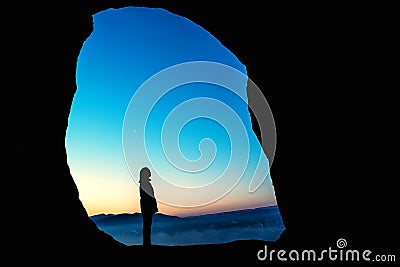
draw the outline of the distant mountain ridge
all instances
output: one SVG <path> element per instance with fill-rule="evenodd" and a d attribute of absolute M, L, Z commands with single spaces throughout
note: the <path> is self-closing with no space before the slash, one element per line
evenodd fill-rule
<path fill-rule="evenodd" d="M 260 240 L 273 241 L 277 239 L 285 228 L 283 223 L 277 206 L 268 206 L 259 208 L 231 211 L 218 213 L 183 217 L 167 215 L 160 213 L 156 213 L 153 218 L 153 236 L 157 243 L 167 245 L 217 243 L 239 240 L 256 239 Z M 90 217 L 100 229 L 112 236 L 117 240 L 128 245 L 139 244 L 141 239 L 141 224 L 142 222 L 141 213 L 136 212 L 131 214 L 127 213 L 115 214 L 99 214 Z"/>
<path fill-rule="evenodd" d="M 258 207 L 259 208 L 244 209 L 232 211 L 228 211 L 216 213 L 204 214 L 200 215 L 182 216 L 169 215 L 161 213 L 156 213 L 156 215 L 162 215 L 170 217 L 181 218 L 191 218 L 208 215 L 206 216 L 212 215 L 229 214 L 241 212 L 255 212 L 263 210 L 268 210 L 272 211 L 273 210 L 278 209 L 277 205 L 272 205 L 274 206 Z M 102 213 L 90 216 L 90 218 L 94 221 L 98 221 L 102 219 L 109 218 L 117 216 L 117 217 L 122 216 L 128 215 L 129 216 L 141 216 L 141 212 L 135 212 L 133 213 L 122 213 L 116 214 L 112 213 L 108 214 Z"/>
<path fill-rule="evenodd" d="M 89 217 L 97 224 L 101 224 L 101 225 L 117 223 L 117 222 L 124 223 L 134 223 L 142 220 L 141 213 L 139 212 L 134 212 L 136 213 L 132 213 L 110 214 L 100 214 Z M 175 219 L 179 219 L 183 217 L 181 217 L 163 214 L 162 213 L 158 213 L 154 215 L 154 220 L 162 220 Z"/>

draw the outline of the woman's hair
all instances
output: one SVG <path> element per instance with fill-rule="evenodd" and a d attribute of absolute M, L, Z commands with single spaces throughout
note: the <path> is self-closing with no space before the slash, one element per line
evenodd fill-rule
<path fill-rule="evenodd" d="M 150 169 L 147 167 L 143 167 L 140 171 L 140 176 L 139 183 L 141 183 L 142 181 L 151 180 L 147 178 L 151 177 L 150 176 Z"/>

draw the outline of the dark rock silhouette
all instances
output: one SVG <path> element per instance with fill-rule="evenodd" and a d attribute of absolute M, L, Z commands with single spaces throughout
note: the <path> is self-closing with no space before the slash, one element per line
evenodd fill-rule
<path fill-rule="evenodd" d="M 390 229 L 394 229 L 394 219 L 384 217 L 394 213 L 390 205 L 393 194 L 380 195 L 380 201 L 371 198 L 371 190 L 377 194 L 390 188 L 389 184 L 379 185 L 359 173 L 365 166 L 355 159 L 361 151 L 369 153 L 355 136 L 351 144 L 332 138 L 327 139 L 326 134 L 343 135 L 331 125 L 340 116 L 342 125 L 351 127 L 353 122 L 346 121 L 348 114 L 359 100 L 349 93 L 349 81 L 362 83 L 365 78 L 357 68 L 369 52 L 368 46 L 371 34 L 371 12 L 362 12 L 362 7 L 324 8 L 315 13 L 314 8 L 304 6 L 266 7 L 253 3 L 233 3 L 226 7 L 201 2 L 172 4 L 172 0 L 159 6 L 156 2 L 142 1 L 60 1 L 50 4 L 34 1 L 23 3 L 12 1 L 2 6 L 7 15 L 2 41 L 5 57 L 3 64 L 8 71 L 5 76 L 8 94 L 4 102 L 11 101 L 10 113 L 15 114 L 7 128 L 11 130 L 11 139 L 6 140 L 12 147 L 8 176 L 12 186 L 2 189 L 10 192 L 15 199 L 8 199 L 7 205 L 11 205 L 9 233 L 4 244 L 19 255 L 11 260 L 18 263 L 23 257 L 31 263 L 86 263 L 126 262 L 137 264 L 136 258 L 148 256 L 178 263 L 186 263 L 182 255 L 192 255 L 194 261 L 211 263 L 216 257 L 231 262 L 246 260 L 248 264 L 257 263 L 256 254 L 266 242 L 240 241 L 224 245 L 210 245 L 179 247 L 126 247 L 99 230 L 89 218 L 79 199 L 79 193 L 68 168 L 65 146 L 65 135 L 70 107 L 76 88 L 75 79 L 76 61 L 83 43 L 93 30 L 92 15 L 107 8 L 131 5 L 160 7 L 189 18 L 208 30 L 237 55 L 246 66 L 249 75 L 265 93 L 275 117 L 278 133 L 278 148 L 272 168 L 272 178 L 277 200 L 286 229 L 277 242 L 267 244 L 274 249 L 325 248 L 334 244 L 339 237 L 346 236 L 354 248 L 360 247 L 390 252 L 390 245 L 382 241 L 390 237 Z M 380 229 L 366 233 L 360 226 L 367 223 Z M 321 92 L 321 87 L 337 91 L 328 94 L 329 98 Z M 334 167 L 348 170 L 344 178 Z M 371 210 L 380 210 L 380 216 L 371 216 Z M 347 153 L 338 153 L 336 148 L 344 146 Z M 316 113 L 324 114 L 322 122 L 319 118 Z M 251 33 L 247 27 L 255 27 Z M 351 64 L 342 63 L 348 61 L 350 56 Z M 360 181 L 364 182 L 360 191 Z"/>

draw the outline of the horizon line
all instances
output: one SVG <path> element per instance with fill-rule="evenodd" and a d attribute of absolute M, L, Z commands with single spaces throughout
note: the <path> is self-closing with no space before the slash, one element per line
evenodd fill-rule
<path fill-rule="evenodd" d="M 272 207 L 278 207 L 278 204 L 273 204 L 271 205 L 263 206 L 251 208 L 247 208 L 234 210 L 218 212 L 211 213 L 207 213 L 195 215 L 182 216 L 167 214 L 159 212 L 155 213 L 156 214 L 160 214 L 168 216 L 178 217 L 181 218 L 194 217 L 206 215 L 220 214 L 232 212 L 241 211 L 258 209 Z M 89 218 L 96 216 L 103 215 L 108 216 L 112 215 L 116 215 L 129 214 L 127 215 L 141 214 L 140 210 L 139 212 L 128 213 L 124 212 L 126 213 L 100 213 L 93 215 L 88 215 Z"/>

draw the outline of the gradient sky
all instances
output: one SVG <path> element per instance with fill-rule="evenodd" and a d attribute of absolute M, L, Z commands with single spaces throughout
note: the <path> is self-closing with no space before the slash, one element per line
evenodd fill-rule
<path fill-rule="evenodd" d="M 89 215 L 104 213 L 131 213 L 140 211 L 137 180 L 140 168 L 146 165 L 152 170 L 152 182 L 161 213 L 182 216 L 275 205 L 276 201 L 268 170 L 268 162 L 253 131 L 247 106 L 246 88 L 247 76 L 246 69 L 239 59 L 206 30 L 187 19 L 162 9 L 138 7 L 104 10 L 93 16 L 94 30 L 83 46 L 78 59 L 76 74 L 77 90 L 71 108 L 66 138 L 67 155 L 71 173 L 78 188 L 81 200 Z M 253 193 L 249 186 L 254 177 L 259 185 Z"/>

